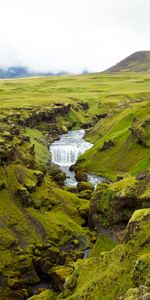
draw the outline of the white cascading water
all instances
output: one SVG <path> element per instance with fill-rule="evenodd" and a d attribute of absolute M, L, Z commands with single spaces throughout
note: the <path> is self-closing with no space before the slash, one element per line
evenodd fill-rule
<path fill-rule="evenodd" d="M 77 182 L 74 176 L 74 172 L 70 171 L 69 168 L 71 165 L 75 164 L 79 156 L 89 149 L 93 146 L 92 144 L 84 140 L 84 138 L 85 130 L 73 130 L 75 131 L 70 131 L 66 134 L 61 135 L 60 139 L 59 140 L 54 142 L 50 147 L 50 151 L 52 155 L 52 162 L 60 166 L 61 169 L 66 173 L 67 177 L 65 181 L 65 185 L 70 186 L 76 186 Z M 88 175 L 88 181 L 90 182 L 96 187 L 97 183 L 104 181 L 104 178 L 95 175 L 89 174 Z"/>
<path fill-rule="evenodd" d="M 77 182 L 74 176 L 74 172 L 69 171 L 69 167 L 75 163 L 80 155 L 93 146 L 91 143 L 87 142 L 83 139 L 85 132 L 85 130 L 73 130 L 75 131 L 70 131 L 66 134 L 61 135 L 60 140 L 54 142 L 50 147 L 50 151 L 52 154 L 52 162 L 60 166 L 62 170 L 66 173 L 67 177 L 65 181 L 65 185 L 70 186 L 74 186 L 78 183 Z"/>
<path fill-rule="evenodd" d="M 83 130 L 76 130 L 74 131 L 70 131 L 66 134 L 63 134 L 60 139 L 60 140 L 54 142 L 50 147 L 50 151 L 52 154 L 52 162 L 60 166 L 68 166 L 68 167 L 72 165 L 77 161 L 78 157 L 82 154 L 88 149 L 92 147 L 92 144 L 88 142 L 84 141 L 83 136 L 84 138 L 85 131 Z"/>

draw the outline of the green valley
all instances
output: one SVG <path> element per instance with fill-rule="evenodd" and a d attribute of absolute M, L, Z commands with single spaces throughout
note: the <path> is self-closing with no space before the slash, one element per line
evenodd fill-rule
<path fill-rule="evenodd" d="M 71 75 L 4 80 L 0 80 L 0 300 L 54 300 L 58 299 L 119 300 L 129 300 L 150 299 L 150 252 L 150 98 L 150 72 L 121 72 L 119 73 L 100 73 L 80 75 Z M 49 146 L 67 131 L 81 128 L 86 130 L 85 139 L 94 145 L 78 158 L 77 162 L 72 166 L 78 183 L 77 187 L 69 187 L 64 185 L 65 175 L 61 169 L 52 163 Z M 95 189 L 87 180 L 87 174 L 92 174 L 108 178 L 106 182 L 99 183 Z M 42 282 L 47 285 L 39 286 L 34 293 L 33 288 Z M 84 257 L 86 249 L 90 250 L 86 258 Z"/>

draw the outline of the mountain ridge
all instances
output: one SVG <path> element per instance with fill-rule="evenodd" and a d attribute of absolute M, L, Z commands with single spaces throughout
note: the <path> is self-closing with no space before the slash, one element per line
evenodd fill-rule
<path fill-rule="evenodd" d="M 31 77 L 38 76 L 52 76 L 56 75 L 59 76 L 68 74 L 68 73 L 64 71 L 56 72 L 57 73 L 51 72 L 33 72 L 28 69 L 28 67 L 14 66 L 10 66 L 10 67 L 6 69 L 0 68 L 0 79 L 19 78 Z"/>
<path fill-rule="evenodd" d="M 150 72 L 150 51 L 139 51 L 130 55 L 119 62 L 115 65 L 109 68 L 104 71 L 106 73 L 124 72 Z"/>

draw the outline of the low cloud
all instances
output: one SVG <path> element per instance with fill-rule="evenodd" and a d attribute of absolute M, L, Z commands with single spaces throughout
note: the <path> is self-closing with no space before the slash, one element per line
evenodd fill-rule
<path fill-rule="evenodd" d="M 104 1 L 98 0 L 14 0 L 0 0 L 1 7 L 0 30 L 0 67 L 6 67 L 16 65 L 27 66 L 33 71 L 47 71 L 58 72 L 63 70 L 74 73 L 78 73 L 85 69 L 91 71 L 100 71 L 112 65 L 133 52 L 140 50 L 150 50 L 150 44 L 149 36 L 150 32 L 150 17 L 149 19 L 150 4 L 149 0 L 106 0 Z"/>

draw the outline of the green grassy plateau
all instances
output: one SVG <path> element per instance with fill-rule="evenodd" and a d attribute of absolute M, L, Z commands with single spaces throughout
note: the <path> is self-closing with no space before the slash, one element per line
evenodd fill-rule
<path fill-rule="evenodd" d="M 8 80 L 0 80 L 0 300 L 23 300 L 27 297 L 32 300 L 54 300 L 59 299 L 78 300 L 82 299 L 95 300 L 129 300 L 150 299 L 150 252 L 150 78 L 150 73 L 123 73 L 105 74 L 107 73 L 76 76 L 48 77 Z M 69 129 L 79 128 L 88 128 L 85 139 L 93 143 L 93 147 L 80 157 L 74 167 L 76 175 L 80 183 L 80 189 L 73 189 L 62 186 L 66 175 L 58 168 L 51 163 L 51 156 L 48 149 L 50 144 Z M 104 176 L 111 180 L 111 184 L 107 183 L 99 184 L 93 193 L 90 185 L 86 181 L 86 173 L 91 173 Z M 32 287 L 42 281 L 49 281 L 49 288 L 38 288 L 37 295 L 33 295 Z M 83 259 L 84 249 L 92 248 L 88 258 Z"/>

